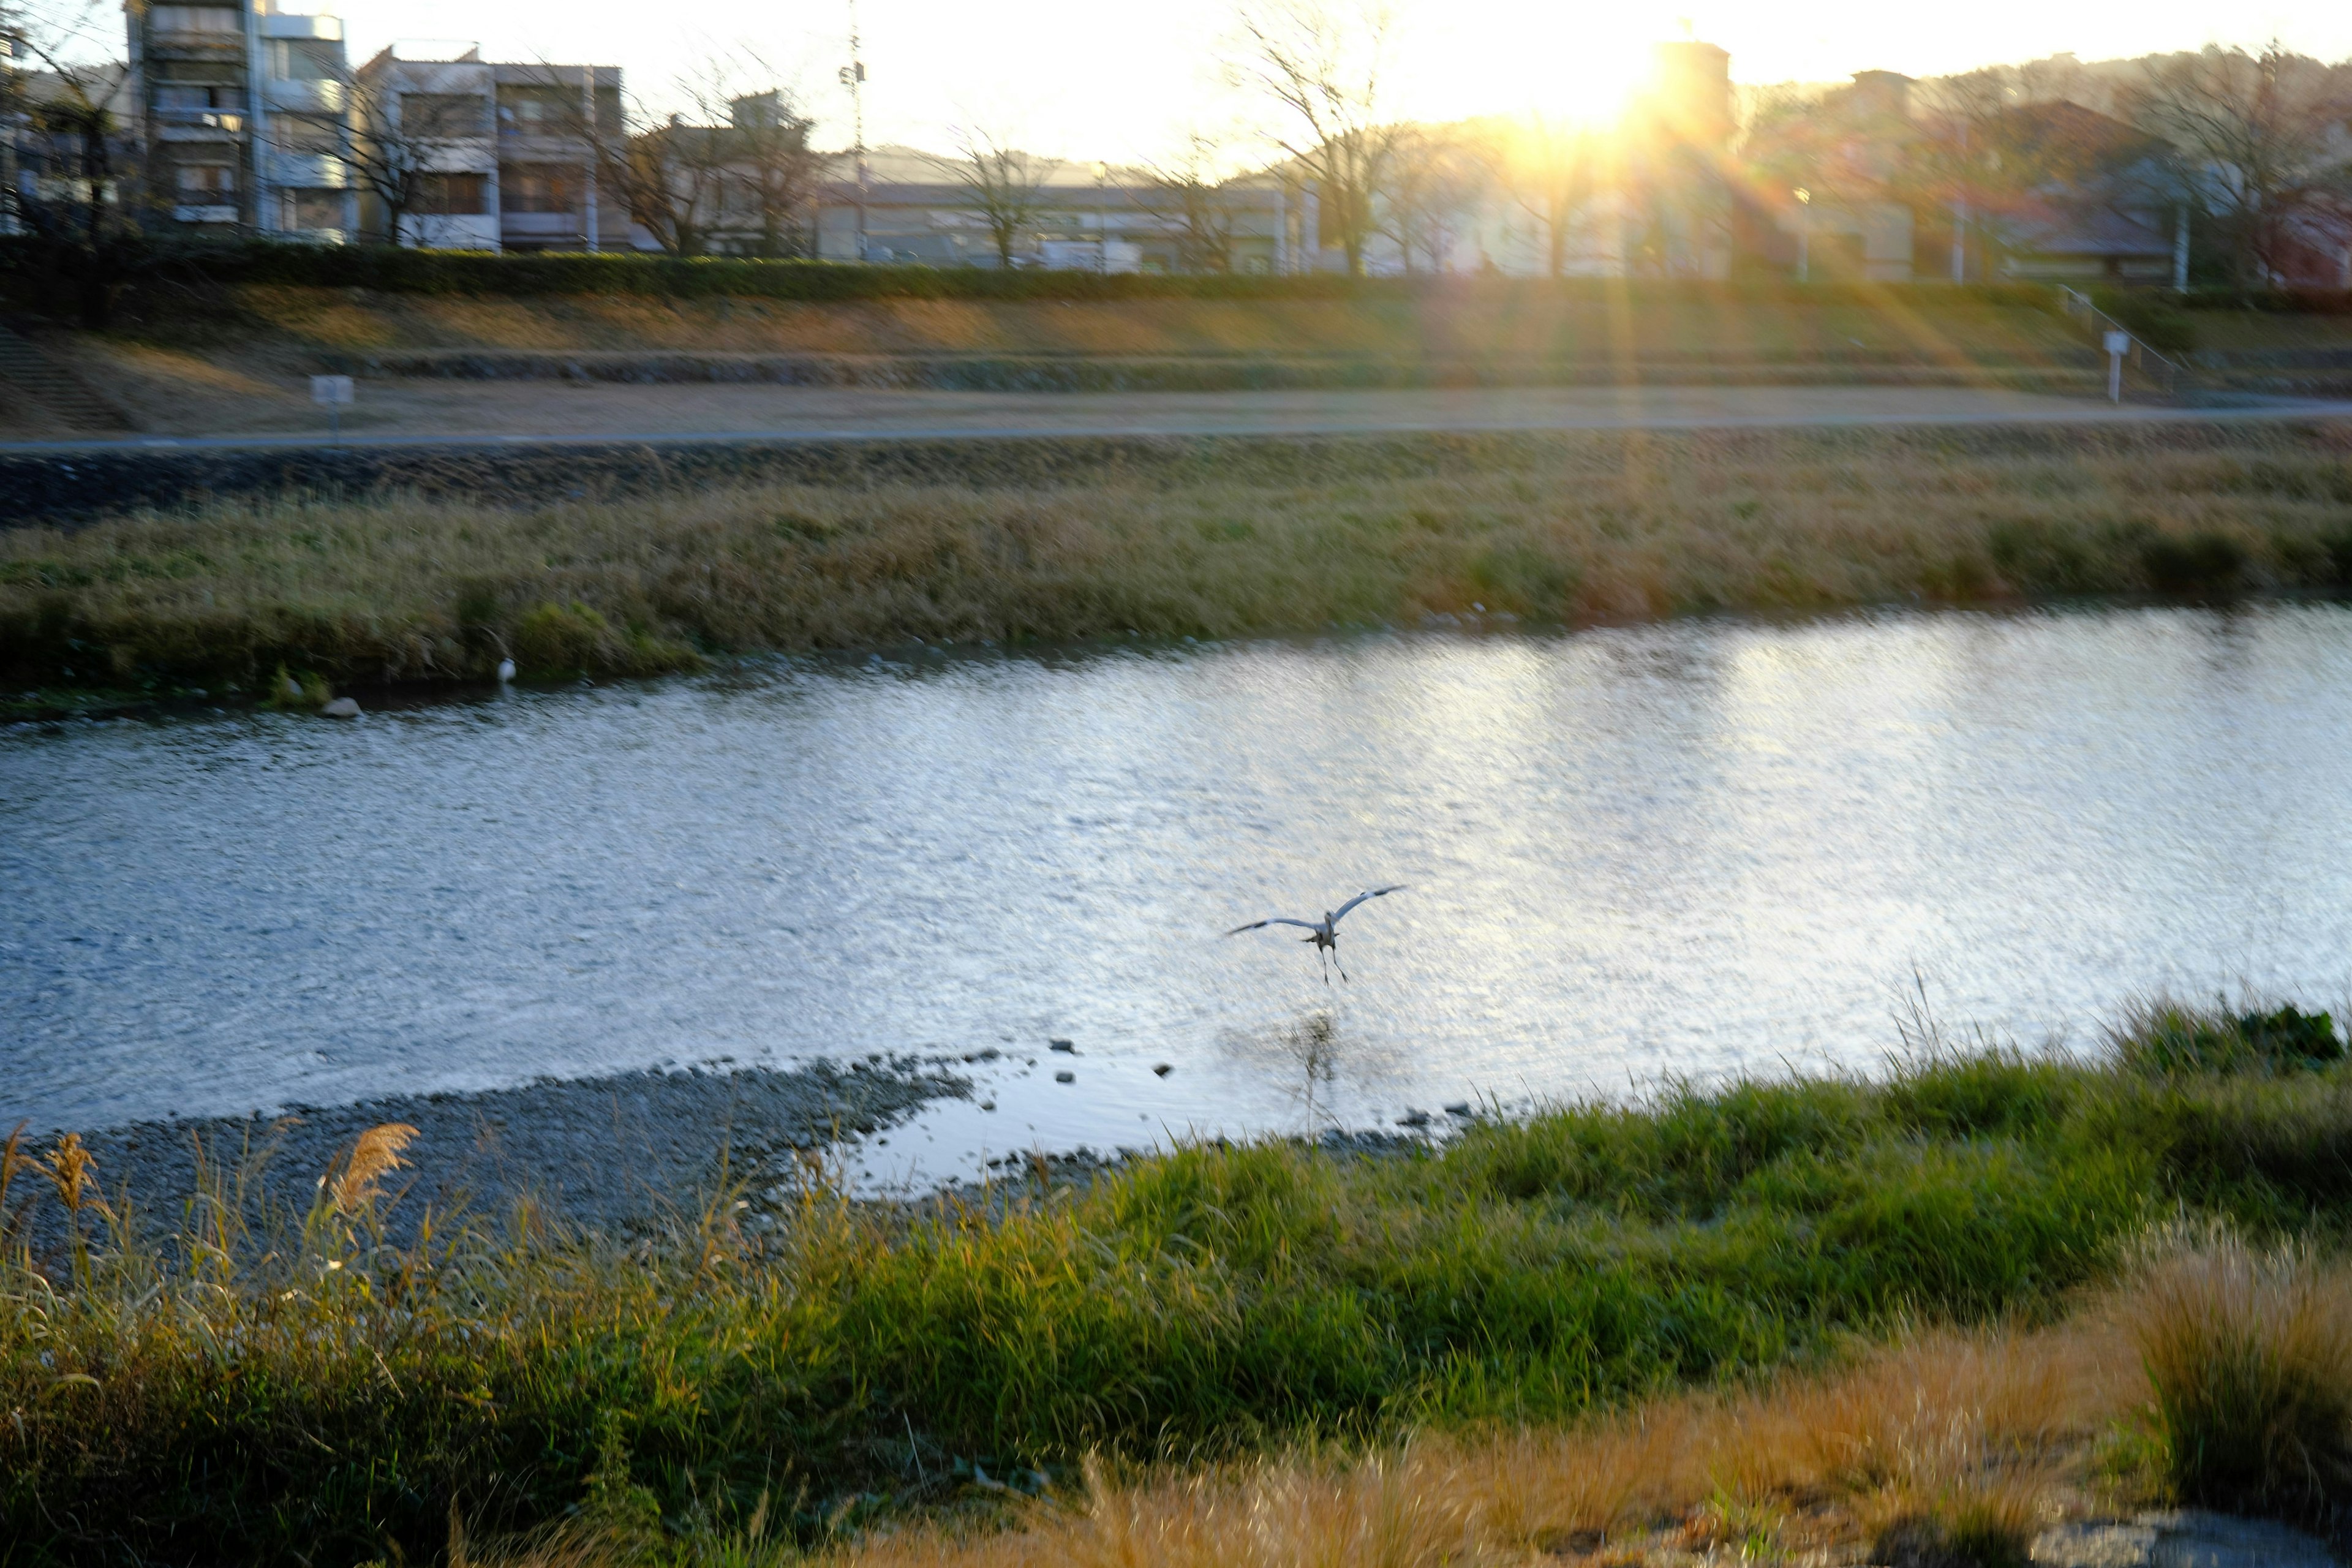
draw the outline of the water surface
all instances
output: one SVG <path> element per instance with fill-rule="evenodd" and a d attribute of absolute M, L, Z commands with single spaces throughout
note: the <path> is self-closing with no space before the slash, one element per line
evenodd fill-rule
<path fill-rule="evenodd" d="M 2083 1041 L 2133 992 L 2253 989 L 2326 1003 L 2352 990 L 2352 613 L 2329 605 L 2229 611 L 2139 609 L 2034 616 L 1890 615 L 1789 626 L 1711 621 L 1545 637 L 1403 636 L 1028 658 L 786 662 L 700 679 L 544 691 L 373 713 L 354 723 L 247 712 L 0 731 L 0 1122 L 87 1126 L 714 1060 L 997 1050 L 972 1104 L 943 1107 L 866 1153 L 869 1171 L 930 1175 L 1020 1148 L 1142 1143 L 1169 1132 L 1376 1125 L 1446 1103 L 1627 1090 L 1671 1075 L 1878 1063 L 1896 1042 L 1889 1011 L 1917 975 L 1944 1019 L 2035 1044 L 2056 1033 Z M 1222 940 L 1225 928 L 1271 913 L 1316 914 L 1367 884 L 1408 882 L 1342 927 L 1349 983 L 1325 984 L 1310 950 L 1268 932 Z"/>

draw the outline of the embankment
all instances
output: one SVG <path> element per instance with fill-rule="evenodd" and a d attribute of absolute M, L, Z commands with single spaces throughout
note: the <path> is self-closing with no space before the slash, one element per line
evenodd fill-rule
<path fill-rule="evenodd" d="M 252 688 L 280 665 L 345 685 L 479 679 L 510 656 L 527 677 L 655 671 L 740 651 L 1256 633 L 1417 624 L 1442 615 L 1562 625 L 1726 609 L 1776 610 L 2091 595 L 2339 592 L 2352 578 L 2352 425 L 1450 436 L 1314 439 L 1040 440 L 398 454 L 376 451 L 124 456 L 73 479 L 130 496 L 203 477 L 262 492 L 59 529 L 0 531 L 0 681 L 15 687 Z"/>

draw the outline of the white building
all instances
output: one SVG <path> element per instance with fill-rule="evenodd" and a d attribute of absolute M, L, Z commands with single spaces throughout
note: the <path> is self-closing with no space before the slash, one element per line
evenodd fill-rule
<path fill-rule="evenodd" d="M 273 0 L 189 0 L 185 3 L 127 6 L 129 89 L 152 188 L 166 193 L 173 218 L 189 226 L 342 242 L 352 237 L 358 226 L 357 199 L 349 166 L 349 73 L 341 19 L 331 14 L 283 12 Z"/>
<path fill-rule="evenodd" d="M 592 113 L 603 137 L 617 142 L 622 128 L 621 68 L 485 62 L 474 48 L 450 58 L 416 58 L 388 48 L 361 66 L 355 79 L 361 114 L 362 159 L 374 184 L 386 180 L 386 170 L 413 163 L 419 174 L 399 225 L 401 244 L 433 247 L 502 251 L 567 249 L 630 250 L 650 242 L 635 230 L 623 203 L 597 187 L 595 150 L 584 132 Z M 365 199 L 367 232 L 382 236 L 389 216 L 387 205 L 377 191 Z"/>

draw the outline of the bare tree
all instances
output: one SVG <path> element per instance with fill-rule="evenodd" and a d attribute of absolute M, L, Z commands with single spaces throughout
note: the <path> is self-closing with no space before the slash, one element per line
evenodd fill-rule
<path fill-rule="evenodd" d="M 2137 123 L 2173 144 L 2191 166 L 2187 194 L 2203 211 L 2242 287 L 2269 287 L 2284 280 L 2291 254 L 2316 226 L 2332 228 L 2339 244 L 2352 222 L 2352 141 L 2346 134 L 2352 114 L 2352 67 L 2329 65 L 2288 52 L 2274 41 L 2257 55 L 2217 47 L 2151 63 L 2130 104 Z"/>
<path fill-rule="evenodd" d="M 1236 210 L 1221 173 L 1222 147 L 1214 137 L 1197 131 L 1189 134 L 1183 146 L 1167 161 L 1146 165 L 1161 216 L 1176 229 L 1179 270 L 1190 272 L 1232 272 Z"/>
<path fill-rule="evenodd" d="M 1546 274 L 1555 279 L 1564 275 L 1569 244 L 1576 221 L 1601 188 L 1601 158 L 1595 136 L 1590 130 L 1540 115 L 1511 129 L 1494 158 L 1500 178 L 1515 201 L 1544 227 Z"/>
<path fill-rule="evenodd" d="M 8 40 L 12 59 L 34 61 L 35 71 L 9 68 L 0 85 L 0 110 L 31 132 L 24 148 L 28 164 L 0 190 L 0 203 L 31 242 L 26 258 L 55 295 L 71 298 L 82 326 L 94 330 L 108 326 L 119 290 L 140 270 L 148 249 L 138 219 L 144 203 L 111 102 L 121 81 L 121 66 L 82 63 L 95 39 L 89 19 L 96 10 L 66 8 L 36 15 L 25 9 L 0 9 L 0 34 Z"/>
<path fill-rule="evenodd" d="M 814 237 L 806 223 L 823 172 L 823 160 L 809 143 L 813 122 L 780 88 L 735 95 L 730 100 L 730 119 L 727 164 L 730 179 L 747 192 L 758 228 L 753 253 L 770 258 L 811 254 Z"/>
<path fill-rule="evenodd" d="M 1393 142 L 1386 184 L 1377 208 L 1382 229 L 1397 243 L 1405 273 L 1414 273 L 1417 253 L 1433 271 L 1443 271 L 1458 223 L 1472 210 L 1489 178 L 1485 162 L 1464 141 L 1444 131 L 1422 126 L 1405 127 Z"/>
<path fill-rule="evenodd" d="M 1275 142 L 1317 185 L 1321 223 L 1338 236 L 1350 275 L 1364 275 L 1366 245 L 1377 231 L 1376 201 L 1387 183 L 1404 129 L 1386 120 L 1383 73 L 1393 17 L 1379 0 L 1259 0 L 1241 16 L 1248 49 L 1233 69 L 1239 83 L 1260 90 L 1285 112 L 1286 125 L 1272 135 Z"/>
<path fill-rule="evenodd" d="M 957 131 L 958 157 L 938 162 L 948 177 L 964 189 L 992 236 L 1000 267 L 1011 268 L 1016 242 L 1045 208 L 1045 187 L 1061 165 L 1060 160 L 1041 157 L 1013 148 L 1009 135 L 997 130 L 966 126 Z"/>
<path fill-rule="evenodd" d="M 1987 69 L 1919 82 L 1913 90 L 1921 134 L 1904 170 L 1906 192 L 1919 208 L 1939 206 L 1948 213 L 1951 226 L 1950 281 L 1965 281 L 1971 239 L 1979 228 L 1990 229 L 1997 215 L 1991 204 L 1996 193 L 2017 188 L 2019 170 L 2013 159 L 2003 162 L 2004 120 L 2010 90 L 2000 70 Z"/>
<path fill-rule="evenodd" d="M 400 90 L 390 77 L 373 82 L 352 75 L 345 84 L 354 130 L 341 156 L 356 184 L 384 211 L 384 241 L 399 245 L 404 218 L 419 212 L 448 209 L 453 172 L 442 168 L 462 146 L 491 136 L 493 129 L 483 119 L 483 102 L 474 96 Z"/>
<path fill-rule="evenodd" d="M 688 123 L 681 111 L 656 116 L 637 100 L 624 101 L 617 114 L 607 114 L 592 95 L 549 66 L 546 86 L 561 96 L 556 122 L 588 147 L 599 195 L 615 201 L 670 256 L 688 258 L 704 254 L 718 219 L 718 203 L 730 151 L 723 126 Z M 679 83 L 677 93 L 706 121 L 713 115 L 717 72 L 706 69 L 702 77 Z"/>

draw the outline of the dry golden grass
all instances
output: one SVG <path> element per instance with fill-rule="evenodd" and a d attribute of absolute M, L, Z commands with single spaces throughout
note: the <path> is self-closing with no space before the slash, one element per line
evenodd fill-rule
<path fill-rule="evenodd" d="M 1029 353 L 1130 356 L 1228 354 L 1517 359 L 1550 354 L 1593 360 L 1692 355 L 1727 359 L 1901 352 L 1950 363 L 1991 359 L 2032 363 L 2081 352 L 2082 337 L 2056 314 L 2031 305 L 1991 305 L 1929 291 L 1866 302 L 1836 297 L 1818 302 L 1668 293 L 1634 301 L 1596 290 L 1458 292 L 1360 300 L 1136 300 L 1115 301 L 1002 301 L 908 299 L 821 304 L 742 299 L 672 300 L 619 295 L 504 300 L 250 285 L 230 289 L 199 314 L 177 298 L 158 298 L 137 329 L 160 340 L 359 353 L 392 349 L 476 348 L 854 353 Z"/>
<path fill-rule="evenodd" d="M 852 467 L 826 483 L 726 483 L 637 498 L 503 506 L 399 497 L 359 502 L 285 500 L 54 530 L 0 531 L 0 682 L 246 681 L 283 664 L 344 682 L 478 678 L 497 663 L 538 606 L 580 605 L 605 626 L 585 668 L 660 668 L 656 642 L 741 650 L 1246 633 L 1402 624 L 1479 610 L 1566 625 L 1727 607 L 1811 609 L 1883 602 L 1997 600 L 2052 594 L 2337 588 L 2352 567 L 2352 426 L 2280 426 L 2007 434 L 1864 433 L 1438 438 L 1297 446 L 1182 447 L 1148 463 L 1086 445 L 941 448 L 903 479 Z"/>
<path fill-rule="evenodd" d="M 1633 1563 L 1664 1549 L 1777 1559 L 1904 1538 L 1959 1541 L 1988 1562 L 2020 1556 L 2034 1531 L 2089 1501 L 2093 1445 L 2140 1393 L 2131 1341 L 2096 1311 L 2062 1328 L 2035 1332 L 1926 1333 L 1827 1375 L 1791 1376 L 1750 1394 L 1667 1397 L 1573 1430 L 1431 1435 L 1366 1455 L 1297 1454 L 1238 1465 L 1117 1475 L 1091 1463 L 1076 1494 L 982 1521 L 894 1527 L 818 1556 L 840 1568 L 1396 1568 L 1540 1563 L 1568 1557 Z M 622 1560 L 610 1541 L 579 1526 L 487 1559 L 509 1568 L 579 1568 Z M 750 1539 L 741 1562 L 767 1561 Z"/>
<path fill-rule="evenodd" d="M 2352 1474 L 2352 1277 L 2293 1246 L 2264 1253 L 2225 1233 L 2167 1247 L 2147 1268 L 2143 1283 L 2123 1304 L 2123 1317 L 2154 1392 L 2154 1432 L 2175 1485 L 2187 1500 L 2220 1506 L 2315 1513 Z"/>

